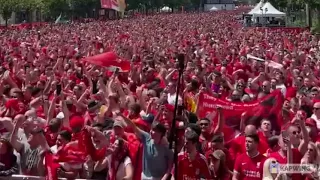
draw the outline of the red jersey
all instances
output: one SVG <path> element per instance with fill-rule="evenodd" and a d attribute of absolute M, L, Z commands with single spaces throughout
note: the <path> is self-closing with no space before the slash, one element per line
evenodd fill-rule
<path fill-rule="evenodd" d="M 279 151 L 277 152 L 271 153 L 270 152 L 269 157 L 272 158 L 276 159 L 278 163 L 282 164 L 286 164 L 287 162 L 287 158 L 286 156 L 282 156 L 279 152 Z M 299 151 L 299 150 L 295 148 L 293 149 L 292 150 L 292 156 L 293 160 L 292 164 L 300 164 L 301 162 L 302 157 L 303 157 Z M 292 180 L 300 180 L 302 177 L 302 175 L 300 174 L 293 174 L 292 176 Z"/>
<path fill-rule="evenodd" d="M 253 157 L 250 157 L 246 154 L 248 153 L 244 153 L 242 154 L 236 158 L 234 169 L 235 172 L 236 170 L 239 174 L 239 180 L 261 180 L 263 175 L 263 166 L 266 159 L 266 157 L 259 153 L 257 156 Z"/>
<path fill-rule="evenodd" d="M 178 156 L 178 176 L 177 174 L 178 179 L 176 180 L 197 180 L 202 178 L 203 179 L 212 179 L 207 162 L 205 156 L 199 153 L 198 152 L 194 160 L 191 160 L 186 152 L 180 152 Z"/>

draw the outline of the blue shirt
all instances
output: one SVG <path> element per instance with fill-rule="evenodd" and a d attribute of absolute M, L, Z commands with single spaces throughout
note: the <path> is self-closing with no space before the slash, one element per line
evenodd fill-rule
<path fill-rule="evenodd" d="M 152 140 L 150 134 L 143 132 L 142 135 L 141 139 L 143 146 L 143 173 L 146 177 L 161 178 L 167 173 L 168 169 L 169 161 L 172 162 L 173 158 L 173 153 L 169 148 L 168 146 L 161 144 L 155 144 L 153 138 Z"/>

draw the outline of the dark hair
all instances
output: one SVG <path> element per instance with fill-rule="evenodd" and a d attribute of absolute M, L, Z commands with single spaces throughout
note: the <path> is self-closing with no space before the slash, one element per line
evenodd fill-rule
<path fill-rule="evenodd" d="M 7 150 L 6 154 L 9 155 L 13 155 L 14 151 L 13 147 L 9 141 L 3 138 L 0 138 L 0 142 L 4 144 L 5 144 L 6 148 L 7 148 Z"/>
<path fill-rule="evenodd" d="M 49 125 L 48 126 L 51 132 L 54 133 L 58 132 L 61 126 L 62 122 L 60 119 L 54 118 L 49 121 Z"/>
<path fill-rule="evenodd" d="M 133 111 L 135 114 L 139 114 L 141 112 L 141 108 L 140 104 L 136 103 L 135 103 L 131 105 L 130 105 L 129 109 Z"/>
<path fill-rule="evenodd" d="M 190 128 L 192 130 L 199 136 L 201 135 L 201 129 L 198 125 L 194 123 L 190 123 L 188 126 L 188 128 Z"/>
<path fill-rule="evenodd" d="M 63 130 L 59 132 L 59 135 L 65 139 L 66 140 L 70 142 L 72 138 L 72 136 L 70 132 L 66 130 Z"/>
<path fill-rule="evenodd" d="M 199 135 L 194 131 L 188 131 L 185 135 L 186 140 L 191 142 L 194 143 L 198 143 L 199 141 Z"/>
<path fill-rule="evenodd" d="M 199 87 L 199 82 L 196 80 L 192 79 L 191 82 L 191 86 L 193 89 L 194 90 L 198 89 Z"/>
<path fill-rule="evenodd" d="M 278 145 L 279 137 L 277 136 L 270 136 L 272 137 L 268 138 L 267 142 L 270 148 L 272 148 Z"/>
<path fill-rule="evenodd" d="M 211 122 L 211 120 L 205 117 L 205 118 L 200 119 L 200 121 L 203 120 L 207 120 L 205 121 Z"/>
<path fill-rule="evenodd" d="M 31 94 L 32 96 L 36 96 L 37 94 L 41 92 L 42 89 L 38 87 L 33 87 L 31 90 Z"/>
<path fill-rule="evenodd" d="M 98 102 L 94 100 L 92 100 L 88 102 L 88 108 L 93 108 L 97 106 L 98 104 Z"/>
<path fill-rule="evenodd" d="M 259 143 L 259 136 L 256 134 L 249 134 L 244 136 L 247 137 L 252 138 L 254 142 Z"/>
<path fill-rule="evenodd" d="M 161 133 L 162 136 L 164 136 L 166 132 L 166 127 L 162 124 L 158 122 L 154 122 L 152 125 L 152 129 L 156 131 Z"/>

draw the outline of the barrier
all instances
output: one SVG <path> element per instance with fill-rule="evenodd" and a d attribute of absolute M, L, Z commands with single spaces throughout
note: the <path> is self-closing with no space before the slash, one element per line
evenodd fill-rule
<path fill-rule="evenodd" d="M 11 175 L 13 176 L 5 177 L 0 177 L 0 180 L 45 180 L 45 177 L 35 176 L 18 175 L 17 175 Z M 59 178 L 59 180 L 68 180 L 65 178 Z M 77 180 L 91 180 L 89 179 L 74 179 Z"/>

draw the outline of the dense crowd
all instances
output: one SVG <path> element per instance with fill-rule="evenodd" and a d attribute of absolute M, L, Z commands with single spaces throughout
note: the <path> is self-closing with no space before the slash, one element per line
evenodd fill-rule
<path fill-rule="evenodd" d="M 320 126 L 320 39 L 306 31 L 254 28 L 243 28 L 237 19 L 242 10 L 207 13 L 164 14 L 113 21 L 96 21 L 85 23 L 78 23 L 47 25 L 32 29 L 0 30 L 0 95 L 1 99 L 0 114 L 0 176 L 20 175 L 49 177 L 49 179 L 65 178 L 70 179 L 157 180 L 174 179 L 174 171 L 179 180 L 198 180 L 202 179 L 219 180 L 315 180 L 319 179 L 317 166 L 320 162 L 320 138 L 319 134 Z M 241 125 L 230 126 L 223 107 L 217 106 L 214 112 L 207 112 L 205 116 L 200 115 L 194 106 L 199 106 L 199 96 L 203 94 L 227 102 L 244 105 L 260 100 L 279 91 L 284 98 L 276 118 L 261 118 L 258 123 L 249 121 L 247 112 L 243 112 L 238 118 Z M 84 59 L 106 52 L 112 52 L 118 56 L 117 61 L 127 62 L 131 65 L 129 70 L 124 70 L 121 66 L 114 68 L 98 66 Z M 270 168 L 279 164 L 299 164 L 314 165 L 309 172 L 281 173 Z M 172 125 L 176 126 L 175 131 L 177 140 L 173 145 L 179 152 L 175 168 L 173 149 L 168 148 L 172 140 L 170 136 Z M 179 68 L 177 57 L 184 53 L 185 67 L 181 80 L 181 84 L 177 84 Z M 234 134 L 231 139 L 225 139 L 225 126 L 233 128 Z M 177 122 L 172 124 L 176 99 L 178 99 Z M 177 92 L 176 86 L 180 86 L 180 92 Z"/>

